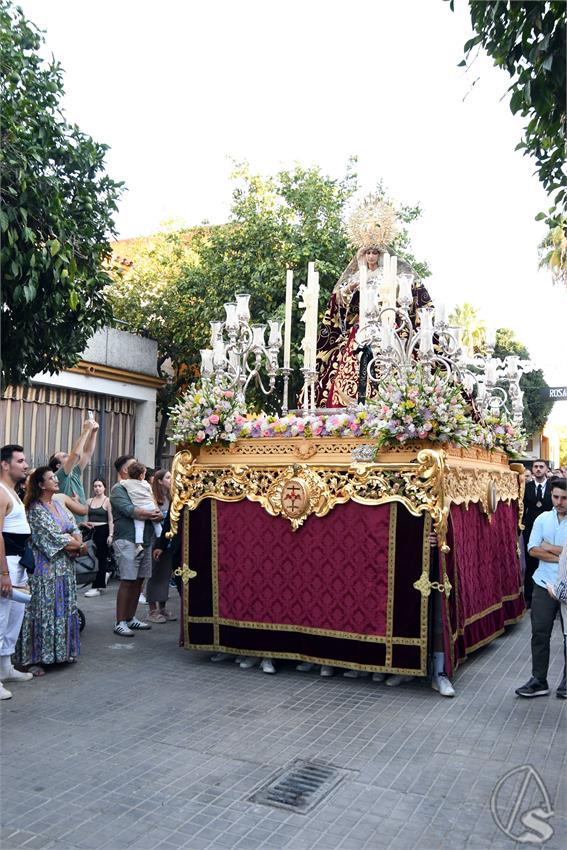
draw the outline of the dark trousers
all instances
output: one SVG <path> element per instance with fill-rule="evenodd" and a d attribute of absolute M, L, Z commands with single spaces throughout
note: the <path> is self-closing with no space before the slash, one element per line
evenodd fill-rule
<path fill-rule="evenodd" d="M 549 664 L 551 634 L 557 613 L 560 609 L 560 603 L 551 597 L 545 588 L 533 583 L 531 614 L 532 637 L 531 641 L 532 663 L 532 675 L 542 682 L 546 682 Z M 565 645 L 563 631 L 563 622 L 561 618 L 563 650 Z"/>
<path fill-rule="evenodd" d="M 524 532 L 523 541 L 525 553 L 525 564 L 524 587 L 524 597 L 527 608 L 531 606 L 532 595 L 534 584 L 532 579 L 535 571 L 539 565 L 539 560 L 529 555 L 528 550 L 528 545 L 529 535 L 526 536 L 526 532 Z"/>
<path fill-rule="evenodd" d="M 109 551 L 107 542 L 109 531 L 109 525 L 105 525 L 95 527 L 92 538 L 96 546 L 98 566 L 98 573 L 92 585 L 94 589 L 106 588 L 106 573 L 108 570 L 108 563 Z"/>

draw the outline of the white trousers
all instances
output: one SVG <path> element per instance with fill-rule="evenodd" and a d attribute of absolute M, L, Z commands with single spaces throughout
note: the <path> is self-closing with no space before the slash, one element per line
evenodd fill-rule
<path fill-rule="evenodd" d="M 4 597 L 0 597 L 0 656 L 9 656 L 13 654 L 22 624 L 26 606 L 21 603 L 15 602 Z M 27 585 L 27 574 L 25 568 L 20 566 L 20 556 L 6 556 L 12 585 Z"/>

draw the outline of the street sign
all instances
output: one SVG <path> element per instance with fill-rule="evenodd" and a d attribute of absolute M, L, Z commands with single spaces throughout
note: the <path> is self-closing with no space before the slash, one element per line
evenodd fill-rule
<path fill-rule="evenodd" d="M 567 386 L 562 387 L 549 387 L 540 390 L 540 394 L 543 399 L 555 401 L 560 400 L 567 400 Z"/>

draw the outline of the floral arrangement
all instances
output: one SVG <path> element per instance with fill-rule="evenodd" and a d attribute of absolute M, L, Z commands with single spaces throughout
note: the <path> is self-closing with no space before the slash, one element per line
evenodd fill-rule
<path fill-rule="evenodd" d="M 201 384 L 197 384 L 191 387 L 180 401 L 170 411 L 172 430 L 170 439 L 175 442 L 201 443 L 232 442 L 237 439 L 237 428 L 246 420 L 246 408 L 244 403 L 239 400 L 233 389 L 217 385 L 204 379 Z"/>
<path fill-rule="evenodd" d="M 377 435 L 379 447 L 390 444 L 397 444 L 419 439 L 427 439 L 433 442 L 450 443 L 466 446 L 472 442 L 474 430 L 470 407 L 464 399 L 461 386 L 444 381 L 439 374 L 429 372 L 418 364 L 405 376 L 399 375 L 389 377 L 379 389 L 379 401 L 370 405 L 370 410 L 375 412 L 377 418 L 382 420 L 381 427 Z"/>
<path fill-rule="evenodd" d="M 356 412 L 350 413 L 323 414 L 319 415 L 309 414 L 302 416 L 291 414 L 280 417 L 268 415 L 264 413 L 257 416 L 251 416 L 244 422 L 239 424 L 237 430 L 239 438 L 254 438 L 271 437 L 286 438 L 299 436 L 309 438 L 322 436 L 347 437 L 374 436 L 376 429 L 376 417 L 369 414 L 367 410 L 361 407 Z"/>
<path fill-rule="evenodd" d="M 409 374 L 389 377 L 380 387 L 380 400 L 347 412 L 280 416 L 248 413 L 245 404 L 231 388 L 205 381 L 192 387 L 171 411 L 171 441 L 204 444 L 218 442 L 230 443 L 240 438 L 345 437 L 365 437 L 376 441 L 377 448 L 426 439 L 434 443 L 451 443 L 463 446 L 474 444 L 490 449 L 500 449 L 513 456 L 521 455 L 525 445 L 525 435 L 502 417 L 490 416 L 479 422 L 474 422 L 460 385 L 448 383 L 441 374 L 427 372 L 417 363 Z"/>
<path fill-rule="evenodd" d="M 501 449 L 513 457 L 520 457 L 525 450 L 526 436 L 522 429 L 515 427 L 502 416 L 488 416 L 480 423 L 476 423 L 473 435 L 472 442 L 488 449 Z"/>

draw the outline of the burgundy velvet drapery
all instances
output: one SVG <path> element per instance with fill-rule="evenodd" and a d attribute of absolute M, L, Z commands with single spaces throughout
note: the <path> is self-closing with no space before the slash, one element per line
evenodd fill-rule
<path fill-rule="evenodd" d="M 426 675 L 432 625 L 432 605 L 437 589 L 425 598 L 413 585 L 430 566 L 429 533 L 432 525 L 429 516 L 414 517 L 397 501 L 372 507 L 351 502 L 338 506 L 325 517 L 310 516 L 295 533 L 287 519 L 270 516 L 259 504 L 245 500 L 229 503 L 206 500 L 189 514 L 187 562 L 198 574 L 186 587 L 182 628 L 185 647 L 306 660 L 349 667 Z M 432 581 L 447 575 L 452 587 L 444 609 L 444 635 L 448 664 L 451 670 L 473 650 L 500 634 L 506 624 L 519 620 L 524 610 L 517 553 L 517 505 L 500 503 L 490 521 L 478 504 L 451 507 L 448 536 L 451 552 L 441 558 L 441 577 L 431 573 Z"/>

